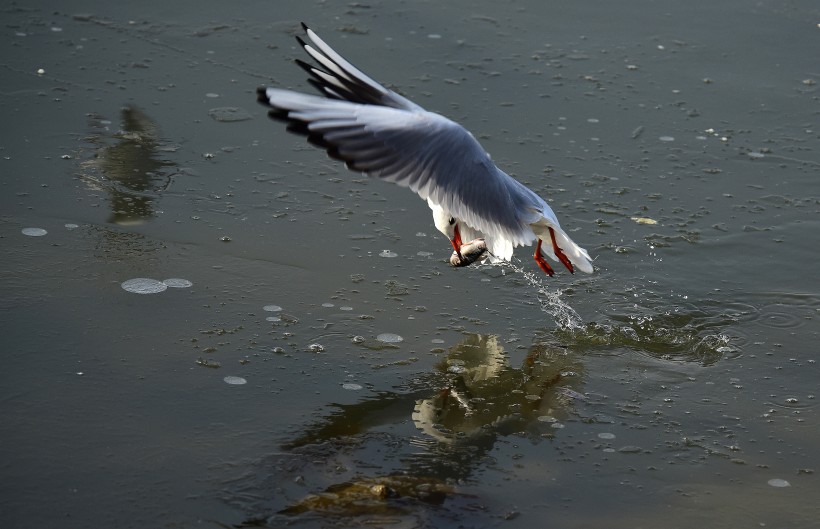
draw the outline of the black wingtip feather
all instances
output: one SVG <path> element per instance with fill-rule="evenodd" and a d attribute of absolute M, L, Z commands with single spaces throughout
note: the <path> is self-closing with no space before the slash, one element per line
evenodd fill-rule
<path fill-rule="evenodd" d="M 266 91 L 267 87 L 258 87 L 257 90 L 257 98 L 258 102 L 269 106 L 270 104 Z"/>

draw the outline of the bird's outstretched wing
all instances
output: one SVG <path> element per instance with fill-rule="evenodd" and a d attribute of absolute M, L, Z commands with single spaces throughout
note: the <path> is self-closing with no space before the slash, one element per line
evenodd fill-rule
<path fill-rule="evenodd" d="M 423 110 L 420 106 L 378 83 L 366 75 L 336 52 L 328 45 L 312 30 L 303 23 L 302 26 L 310 40 L 311 44 L 306 43 L 301 37 L 296 37 L 298 42 L 304 49 L 322 68 L 318 68 L 297 58 L 296 63 L 312 76 L 308 81 L 322 93 L 331 98 L 357 103 L 384 106 L 411 111 Z"/>
<path fill-rule="evenodd" d="M 407 187 L 424 199 L 428 199 L 490 238 L 502 238 L 514 245 L 530 244 L 535 237 L 529 225 L 552 211 L 540 197 L 496 167 L 486 152 L 467 130 L 443 116 L 430 112 L 372 80 L 344 59 L 305 26 L 311 45 L 299 39 L 305 49 L 322 67 L 317 67 L 298 61 L 311 75 L 310 82 L 328 97 L 318 97 L 282 89 L 261 87 L 258 92 L 259 100 L 271 107 L 270 116 L 287 122 L 289 131 L 305 135 L 310 142 L 325 149 L 331 157 L 344 161 L 348 168 Z"/>

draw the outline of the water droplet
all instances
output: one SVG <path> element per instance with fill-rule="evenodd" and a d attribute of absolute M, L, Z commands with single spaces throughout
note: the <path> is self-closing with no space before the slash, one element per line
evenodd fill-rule
<path fill-rule="evenodd" d="M 339 310 L 346 311 L 352 311 L 353 309 L 353 307 L 349 306 L 343 306 L 339 307 Z"/>
<path fill-rule="evenodd" d="M 64 226 L 66 229 L 71 230 L 75 229 L 79 227 L 77 224 L 70 223 L 66 223 Z"/>
<path fill-rule="evenodd" d="M 47 230 L 40 228 L 28 227 L 30 228 L 24 228 L 21 230 L 22 234 L 29 236 L 36 237 L 43 236 L 47 234 Z"/>
<path fill-rule="evenodd" d="M 323 352 L 325 351 L 325 347 L 318 343 L 313 343 L 308 346 L 308 351 L 316 353 Z"/>
<path fill-rule="evenodd" d="M 129 292 L 139 294 L 153 294 L 163 292 L 169 287 L 162 282 L 154 279 L 146 278 L 134 278 L 125 281 L 120 285 L 123 289 Z"/>
<path fill-rule="evenodd" d="M 403 341 L 403 337 L 399 335 L 391 333 L 382 333 L 377 336 L 377 340 L 387 343 L 398 343 Z"/>
<path fill-rule="evenodd" d="M 333 303 L 324 303 L 323 302 L 322 307 L 329 308 L 335 307 Z"/>
<path fill-rule="evenodd" d="M 351 339 L 352 343 L 356 344 L 360 344 L 365 342 L 365 338 L 362 336 L 356 335 L 358 336 L 355 336 Z"/>
<path fill-rule="evenodd" d="M 264 318 L 269 322 L 280 322 L 281 320 L 281 318 L 277 316 L 271 316 Z"/>
<path fill-rule="evenodd" d="M 272 312 L 277 312 L 282 311 L 282 307 L 281 307 L 277 305 L 267 305 L 263 307 L 264 312 L 265 311 Z"/>
<path fill-rule="evenodd" d="M 363 389 L 363 386 L 360 385 L 355 383 L 346 383 L 342 384 L 342 389 L 348 390 L 355 391 Z"/>
<path fill-rule="evenodd" d="M 598 434 L 598 438 L 608 440 L 616 438 L 615 434 L 607 432 L 603 432 Z"/>
<path fill-rule="evenodd" d="M 545 416 L 540 416 L 536 419 L 541 422 L 552 423 L 557 423 L 558 421 L 555 417 L 551 416 Z"/>
<path fill-rule="evenodd" d="M 389 250 L 384 250 L 378 254 L 381 257 L 390 258 L 394 258 L 398 256 L 398 254 Z"/>
<path fill-rule="evenodd" d="M 446 342 L 442 339 L 435 338 L 437 339 L 431 339 L 431 343 L 438 344 L 443 344 Z"/>
<path fill-rule="evenodd" d="M 163 280 L 162 283 L 171 288 L 190 288 L 193 284 L 192 282 L 186 279 L 178 278 L 168 278 L 170 279 Z"/>
<path fill-rule="evenodd" d="M 778 478 L 769 479 L 767 483 L 771 486 L 781 488 L 790 486 L 790 483 L 786 480 Z"/>
<path fill-rule="evenodd" d="M 676 139 L 674 137 L 670 136 L 660 136 L 658 139 L 663 142 L 672 142 Z"/>
<path fill-rule="evenodd" d="M 223 379 L 225 383 L 232 385 L 243 385 L 247 383 L 247 380 L 242 377 L 236 376 L 227 376 Z"/>

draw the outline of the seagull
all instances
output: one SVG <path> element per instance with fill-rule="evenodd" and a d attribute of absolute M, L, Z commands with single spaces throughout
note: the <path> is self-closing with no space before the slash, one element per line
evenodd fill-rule
<path fill-rule="evenodd" d="M 497 167 L 473 135 L 460 125 L 439 114 L 428 111 L 401 95 L 381 85 L 352 65 L 303 23 L 308 42 L 297 35 L 297 41 L 317 65 L 296 59 L 296 63 L 310 75 L 308 82 L 322 93 L 322 97 L 273 87 L 258 87 L 258 100 L 272 109 L 268 113 L 273 119 L 286 122 L 288 131 L 305 136 L 309 142 L 326 150 L 330 157 L 344 162 L 349 169 L 409 188 L 427 202 L 432 211 L 435 227 L 448 238 L 459 259 L 465 241 L 484 239 L 492 262 L 511 260 L 514 247 L 536 244 L 534 259 L 541 270 L 552 277 L 555 272 L 544 256 L 561 263 L 572 273 L 577 269 L 589 274 L 594 270 L 588 252 L 576 244 L 561 227 L 556 215 L 544 199 Z"/>

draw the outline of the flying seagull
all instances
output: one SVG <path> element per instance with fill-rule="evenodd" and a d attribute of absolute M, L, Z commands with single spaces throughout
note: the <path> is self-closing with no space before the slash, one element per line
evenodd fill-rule
<path fill-rule="evenodd" d="M 492 260 L 510 260 L 515 246 L 537 243 L 533 258 L 541 269 L 551 277 L 555 272 L 544 258 L 544 254 L 573 272 L 577 269 L 590 274 L 594 270 L 588 252 L 572 241 L 545 200 L 497 167 L 472 134 L 460 125 L 436 113 L 430 112 L 370 78 L 337 53 L 306 25 L 302 24 L 310 43 L 297 36 L 298 42 L 318 66 L 297 59 L 296 63 L 310 74 L 309 81 L 324 97 L 269 87 L 259 87 L 258 100 L 270 107 L 270 117 L 288 123 L 287 131 L 307 136 L 308 141 L 326 150 L 330 157 L 343 161 L 350 170 L 361 172 L 411 189 L 427 202 L 432 211 L 435 227 L 447 237 L 461 260 L 464 242 L 479 238 L 484 239 Z"/>

